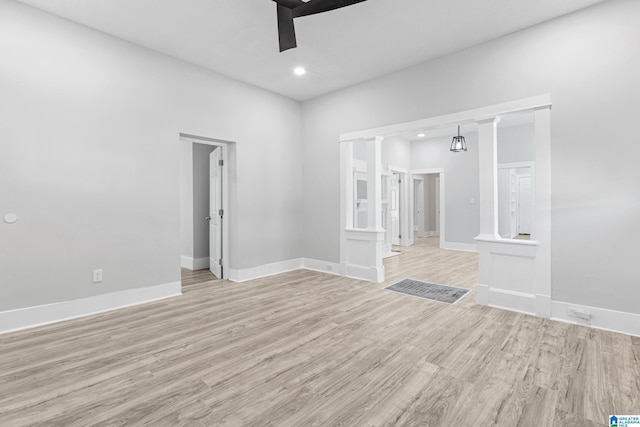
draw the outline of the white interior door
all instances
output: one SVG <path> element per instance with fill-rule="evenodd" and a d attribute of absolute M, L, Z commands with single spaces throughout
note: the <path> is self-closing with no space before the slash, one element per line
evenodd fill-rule
<path fill-rule="evenodd" d="M 210 198 L 209 221 L 209 236 L 210 268 L 211 272 L 218 278 L 223 278 L 222 260 L 223 258 L 222 248 L 223 230 L 223 221 L 222 186 L 223 182 L 222 175 L 222 154 L 223 147 L 217 147 L 214 151 L 210 153 L 210 161 L 209 165 L 210 173 Z"/>
<path fill-rule="evenodd" d="M 531 181 L 531 175 L 519 175 L 517 180 L 518 184 L 518 192 L 517 196 L 518 200 L 518 207 L 517 211 L 518 223 L 518 234 L 531 234 L 531 228 L 532 204 Z"/>
<path fill-rule="evenodd" d="M 391 176 L 389 188 L 390 206 L 390 217 L 391 241 L 392 245 L 400 245 L 400 192 L 399 181 L 400 179 L 399 174 L 395 173 Z"/>

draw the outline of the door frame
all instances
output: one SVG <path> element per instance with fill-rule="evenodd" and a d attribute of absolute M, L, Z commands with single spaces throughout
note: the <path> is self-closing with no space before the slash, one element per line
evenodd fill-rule
<path fill-rule="evenodd" d="M 444 168 L 431 168 L 427 169 L 412 169 L 410 172 L 412 176 L 417 175 L 437 175 L 440 181 L 439 190 L 439 204 L 440 210 L 439 219 L 440 223 L 439 238 L 439 247 L 444 249 L 445 245 L 446 215 L 445 211 L 446 207 L 445 202 L 446 199 L 445 194 L 445 173 Z"/>
<path fill-rule="evenodd" d="M 413 191 L 413 182 L 411 174 L 408 169 L 392 165 L 388 165 L 388 169 L 389 173 L 399 175 L 400 182 L 398 186 L 399 190 L 398 196 L 399 200 L 398 206 L 399 210 L 399 231 L 401 236 L 399 240 L 400 246 L 410 246 L 414 244 L 413 233 L 413 199 L 412 195 Z"/>
<path fill-rule="evenodd" d="M 529 169 L 528 175 L 530 175 L 531 181 L 530 186 L 531 184 L 532 204 L 530 229 L 531 233 L 530 236 L 532 240 L 536 240 L 535 229 L 536 219 L 535 215 L 536 209 L 536 196 L 535 198 L 536 190 L 536 170 L 534 161 L 523 161 L 519 162 L 497 163 L 497 170 L 506 169 L 510 170 L 521 169 Z M 513 235 L 508 239 L 513 239 L 518 233 L 518 212 L 516 211 L 515 219 L 510 217 L 509 219 L 511 223 L 510 230 L 515 229 L 515 235 Z M 516 180 L 516 199 L 518 196 L 517 191 L 517 177 Z M 512 225 L 515 221 L 515 227 Z M 510 186 L 511 184 L 511 178 L 510 180 Z"/>
<path fill-rule="evenodd" d="M 424 195 L 424 180 L 422 176 L 417 176 L 412 175 L 413 187 L 413 194 L 412 213 L 413 211 L 412 228 L 414 233 L 417 232 L 419 236 L 425 232 L 424 227 L 424 208 L 425 204 Z M 416 222 L 418 216 L 422 216 L 422 221 L 416 226 L 415 222 Z M 418 207 L 420 210 L 420 214 L 417 213 Z M 420 200 L 423 203 L 419 203 Z"/>
<path fill-rule="evenodd" d="M 187 134 L 180 132 L 179 137 L 180 143 L 189 144 L 191 149 L 194 143 L 222 147 L 222 157 L 224 164 L 222 171 L 222 209 L 225 211 L 222 219 L 222 251 L 223 255 L 222 270 L 222 275 L 221 279 L 228 279 L 230 268 L 230 257 L 229 244 L 230 230 L 229 221 L 231 213 L 230 204 L 230 174 L 229 170 L 231 165 L 230 160 L 230 149 L 234 142 Z M 192 184 L 186 183 L 186 193 L 180 198 L 181 208 L 181 212 L 184 210 L 191 213 L 193 219 L 193 184 Z M 191 241 L 193 245 L 193 227 L 189 227 L 186 231 L 191 233 Z M 186 162 L 193 167 L 193 156 Z M 182 164 L 183 155 L 181 150 L 180 161 Z"/>

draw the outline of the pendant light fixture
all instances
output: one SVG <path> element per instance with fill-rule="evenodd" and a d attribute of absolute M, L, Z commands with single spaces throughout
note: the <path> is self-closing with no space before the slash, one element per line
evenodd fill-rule
<path fill-rule="evenodd" d="M 460 136 L 460 125 L 458 125 L 458 136 L 454 136 L 451 144 L 450 151 L 454 152 L 458 152 L 467 151 L 467 147 L 466 142 L 464 136 Z"/>

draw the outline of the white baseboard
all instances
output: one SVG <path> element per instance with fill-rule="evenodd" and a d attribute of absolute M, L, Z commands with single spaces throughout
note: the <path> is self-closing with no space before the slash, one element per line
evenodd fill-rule
<path fill-rule="evenodd" d="M 480 305 L 489 305 L 489 286 L 487 285 L 481 284 L 477 284 L 476 287 L 476 303 Z"/>
<path fill-rule="evenodd" d="M 344 276 L 345 272 L 344 268 L 341 264 L 337 263 L 307 258 L 298 258 L 242 269 L 230 269 L 229 274 L 229 280 L 236 282 L 242 282 L 267 277 L 295 270 L 303 269 L 342 276 Z"/>
<path fill-rule="evenodd" d="M 337 275 L 343 276 L 344 272 L 341 264 L 313 259 L 303 258 L 302 261 L 302 268 L 309 270 L 314 271 Z"/>
<path fill-rule="evenodd" d="M 536 300 L 535 304 L 536 308 L 536 313 L 535 311 L 536 316 L 546 318 L 551 318 L 551 296 L 547 295 L 536 294 Z"/>
<path fill-rule="evenodd" d="M 210 267 L 210 258 L 206 257 L 207 258 L 200 258 L 194 259 L 194 270 L 198 270 L 207 269 Z"/>
<path fill-rule="evenodd" d="M 640 336 L 640 314 L 631 313 L 580 305 L 557 301 L 551 301 L 551 319 L 581 325 L 593 327 L 599 329 L 623 333 L 636 336 Z M 567 311 L 569 307 L 586 310 L 592 316 L 588 321 L 573 317 L 568 316 Z"/>
<path fill-rule="evenodd" d="M 242 282 L 262 278 L 287 272 L 303 268 L 303 257 L 294 259 L 271 263 L 243 269 L 237 269 L 229 268 L 229 280 L 236 282 Z"/>
<path fill-rule="evenodd" d="M 184 256 L 181 256 L 181 267 L 191 270 L 197 270 L 209 268 L 210 265 L 210 261 L 208 257 L 204 258 L 196 258 L 196 259 Z"/>
<path fill-rule="evenodd" d="M 194 259 L 186 256 L 181 256 L 181 267 L 184 268 L 191 270 L 194 270 Z"/>
<path fill-rule="evenodd" d="M 403 253 L 401 252 L 396 251 L 392 251 L 387 253 L 386 252 L 383 256 L 383 259 L 385 259 L 401 255 Z"/>
<path fill-rule="evenodd" d="M 544 317 L 548 317 L 554 320 L 596 328 L 640 337 L 640 314 L 624 312 L 600 308 L 550 300 L 549 296 L 529 294 L 490 288 L 486 285 L 478 284 L 476 288 L 476 302 L 482 305 Z M 589 320 L 585 320 L 567 315 L 569 307 L 584 310 L 592 316 Z"/>
<path fill-rule="evenodd" d="M 488 304 L 489 306 L 527 314 L 535 315 L 536 309 L 536 297 L 532 294 L 518 292 L 492 288 L 488 288 Z"/>
<path fill-rule="evenodd" d="M 355 265 L 351 265 L 347 264 L 345 267 L 345 271 L 344 275 L 350 278 L 367 281 L 374 283 L 381 283 L 384 276 L 384 268 L 380 269 L 373 267 L 361 266 Z"/>
<path fill-rule="evenodd" d="M 0 312 L 0 333 L 6 333 L 96 314 L 127 307 L 181 295 L 181 281 L 141 288 L 131 289 L 74 300 L 12 310 Z"/>
<path fill-rule="evenodd" d="M 478 251 L 477 246 L 477 244 L 460 243 L 454 242 L 444 242 L 442 248 L 442 249 L 453 250 L 473 252 L 477 252 Z"/>

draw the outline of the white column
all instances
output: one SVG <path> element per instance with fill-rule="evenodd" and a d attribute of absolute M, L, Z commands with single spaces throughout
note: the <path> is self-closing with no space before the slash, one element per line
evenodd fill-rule
<path fill-rule="evenodd" d="M 340 221 L 340 251 L 341 273 L 345 275 L 347 260 L 347 244 L 346 229 L 352 229 L 354 219 L 353 193 L 354 189 L 353 178 L 353 141 L 342 141 L 340 144 L 340 210 L 341 214 Z"/>
<path fill-rule="evenodd" d="M 381 188 L 382 163 L 381 148 L 381 144 L 384 138 L 379 136 L 374 139 L 367 140 L 367 196 L 368 200 L 367 207 L 367 222 L 368 228 L 378 231 L 382 230 L 382 217 L 381 209 L 382 205 Z"/>
<path fill-rule="evenodd" d="M 354 198 L 353 141 L 341 141 L 341 263 L 342 273 L 346 276 L 378 283 L 384 281 L 384 269 L 382 261 L 384 238 L 381 217 L 381 148 L 382 136 L 366 140 L 367 158 L 367 217 L 368 221 L 366 229 L 354 229 Z"/>
<path fill-rule="evenodd" d="M 497 186 L 497 125 L 499 122 L 499 117 L 490 117 L 492 118 L 477 121 L 478 125 L 479 148 L 479 168 L 480 210 L 480 234 L 478 237 L 484 239 L 499 239 L 498 231 Z"/>
<path fill-rule="evenodd" d="M 551 317 L 551 253 L 550 249 L 551 241 L 551 178 L 550 171 L 551 127 L 551 105 L 536 110 L 534 114 L 535 119 L 534 130 L 535 188 L 535 207 L 533 237 L 539 244 L 535 264 L 535 273 L 536 315 L 547 318 Z"/>

